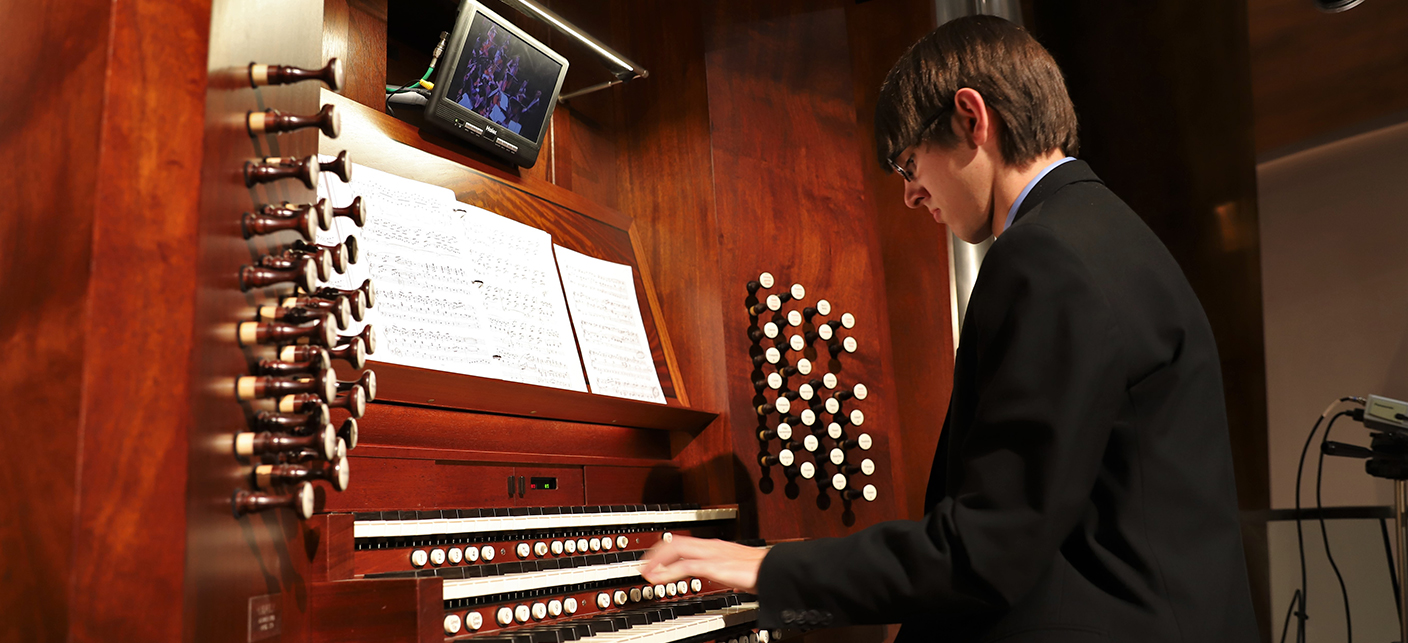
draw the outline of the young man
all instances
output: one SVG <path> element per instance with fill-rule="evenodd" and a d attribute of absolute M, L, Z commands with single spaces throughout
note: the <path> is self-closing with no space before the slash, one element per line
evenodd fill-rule
<path fill-rule="evenodd" d="M 893 68 L 880 91 L 876 132 L 879 160 L 904 178 L 904 200 L 972 243 L 996 234 L 973 291 L 956 358 L 953 393 L 928 486 L 923 520 L 883 522 L 848 537 L 782 544 L 766 550 L 681 537 L 650 552 L 643 575 L 653 582 L 700 575 L 758 594 L 762 628 L 903 622 L 899 640 L 1108 641 L 1257 641 L 1241 543 L 1218 355 L 1205 313 L 1173 258 L 1143 222 L 1074 155 L 1077 151 L 1076 118 L 1059 70 L 1048 53 L 1021 28 L 995 17 L 972 17 L 946 23 L 917 43 Z"/>

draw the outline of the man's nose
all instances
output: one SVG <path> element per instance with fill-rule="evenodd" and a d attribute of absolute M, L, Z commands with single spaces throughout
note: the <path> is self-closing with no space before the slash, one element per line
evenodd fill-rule
<path fill-rule="evenodd" d="M 906 206 L 912 209 L 918 209 L 922 207 L 922 202 L 928 195 L 927 191 L 925 190 L 915 182 L 910 182 L 905 182 L 904 199 Z"/>

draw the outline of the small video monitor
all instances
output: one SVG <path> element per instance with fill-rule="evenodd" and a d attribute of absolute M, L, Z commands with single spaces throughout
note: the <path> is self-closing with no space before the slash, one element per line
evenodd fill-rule
<path fill-rule="evenodd" d="M 427 122 L 504 160 L 523 167 L 532 167 L 535 163 L 568 66 L 567 60 L 518 28 L 473 0 L 463 0 L 435 79 L 433 91 L 425 112 Z"/>

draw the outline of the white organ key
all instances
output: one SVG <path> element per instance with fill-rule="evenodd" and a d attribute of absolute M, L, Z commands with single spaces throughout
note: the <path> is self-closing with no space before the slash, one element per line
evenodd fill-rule
<path fill-rule="evenodd" d="M 407 537 L 454 533 L 483 533 L 499 531 L 515 532 L 520 531 L 585 527 L 602 527 L 643 524 L 669 524 L 699 522 L 737 518 L 738 510 L 732 507 L 710 509 L 612 512 L 593 513 L 428 520 L 359 520 L 354 523 L 354 538 Z M 826 374 L 824 381 L 830 380 L 829 388 L 834 388 L 834 375 Z"/>
<path fill-rule="evenodd" d="M 519 573 L 472 579 L 445 579 L 442 592 L 444 600 L 484 596 L 499 593 L 534 590 L 565 585 L 632 578 L 639 575 L 643 564 L 640 560 L 568 569 Z"/>

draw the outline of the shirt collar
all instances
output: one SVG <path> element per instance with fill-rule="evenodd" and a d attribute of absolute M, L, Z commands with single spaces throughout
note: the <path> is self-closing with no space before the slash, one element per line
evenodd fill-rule
<path fill-rule="evenodd" d="M 1015 216 L 1024 200 L 1032 190 L 1046 175 L 1059 166 L 1068 162 L 1076 160 L 1074 157 L 1068 156 L 1048 165 L 1040 172 L 1025 186 L 1011 206 L 1007 215 L 1003 229 L 1004 232 L 1010 228 L 1014 221 Z"/>

